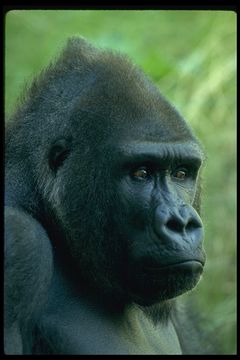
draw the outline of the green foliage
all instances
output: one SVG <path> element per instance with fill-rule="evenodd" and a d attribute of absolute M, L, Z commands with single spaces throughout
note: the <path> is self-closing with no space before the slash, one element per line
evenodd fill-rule
<path fill-rule="evenodd" d="M 50 59 L 58 53 L 68 37 L 74 35 L 83 36 L 97 46 L 112 48 L 128 54 L 135 62 L 141 66 L 158 85 L 163 94 L 171 100 L 192 126 L 204 145 L 207 155 L 207 159 L 204 174 L 203 219 L 206 225 L 205 243 L 208 259 L 204 276 L 195 293 L 196 297 L 205 316 L 211 320 L 205 323 L 215 338 L 217 333 L 224 353 L 231 354 L 236 353 L 236 291 L 235 287 L 236 277 L 236 106 L 236 13 L 228 11 L 178 11 L 148 10 L 142 11 L 68 10 L 56 11 L 36 10 L 34 11 L 10 11 L 6 17 L 6 64 L 5 69 L 6 113 L 10 113 L 23 86 L 24 82 L 28 81 L 48 63 Z"/>

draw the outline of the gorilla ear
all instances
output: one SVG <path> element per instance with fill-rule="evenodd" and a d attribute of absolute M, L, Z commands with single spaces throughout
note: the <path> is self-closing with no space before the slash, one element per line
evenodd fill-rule
<path fill-rule="evenodd" d="M 70 142 L 66 139 L 60 139 L 53 143 L 49 152 L 48 160 L 49 162 L 49 166 L 52 170 L 56 172 L 63 164 L 67 157 L 69 156 L 70 152 Z"/>

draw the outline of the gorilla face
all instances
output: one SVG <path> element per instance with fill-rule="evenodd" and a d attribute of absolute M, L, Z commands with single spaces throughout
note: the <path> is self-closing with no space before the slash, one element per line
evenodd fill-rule
<path fill-rule="evenodd" d="M 205 260 L 205 255 L 202 248 L 203 228 L 201 220 L 195 209 L 195 194 L 198 187 L 198 174 L 203 158 L 201 147 L 184 120 L 178 113 L 159 93 L 158 89 L 148 80 L 144 74 L 134 68 L 124 59 L 111 56 L 111 66 L 103 66 L 86 80 L 87 85 L 79 97 L 79 83 L 77 75 L 72 81 L 72 101 L 73 107 L 68 113 L 61 116 L 64 127 L 63 137 L 53 140 L 48 153 L 50 172 L 44 186 L 48 206 L 55 215 L 57 226 L 63 235 L 62 243 L 67 244 L 66 253 L 70 254 L 79 272 L 79 282 L 83 279 L 95 289 L 101 288 L 101 293 L 108 294 L 146 305 L 171 299 L 193 288 L 200 278 Z"/>
<path fill-rule="evenodd" d="M 202 272 L 205 260 L 205 254 L 202 248 L 203 234 L 203 226 L 200 218 L 193 206 L 196 191 L 198 184 L 198 174 L 203 158 L 202 151 L 191 133 L 183 122 L 182 118 L 172 109 L 167 111 L 168 121 L 162 112 L 158 119 L 158 128 L 155 121 L 149 121 L 144 133 L 136 126 L 131 134 L 126 132 L 121 141 L 115 142 L 114 158 L 118 159 L 114 172 L 116 191 L 119 195 L 118 205 L 122 210 L 123 221 L 119 230 L 122 244 L 127 242 L 127 254 L 124 266 L 125 272 L 125 284 L 132 299 L 142 305 L 149 305 L 171 299 L 193 288 L 199 280 Z M 176 141 L 174 130 L 166 128 L 167 120 L 170 125 L 172 119 L 178 120 L 178 137 Z M 182 126 L 182 139 L 178 138 Z"/>
<path fill-rule="evenodd" d="M 183 139 L 176 138 L 175 132 L 164 128 L 160 116 L 158 129 L 155 121 L 148 123 L 147 131 L 142 134 L 142 125 L 136 126 L 127 132 L 123 129 L 117 131 L 119 137 L 115 137 L 115 129 L 111 128 L 111 140 L 91 147 L 80 151 L 78 142 L 72 146 L 71 154 L 60 168 L 55 181 L 59 179 L 58 200 L 54 198 L 54 204 L 61 204 L 57 210 L 57 217 L 61 220 L 70 245 L 70 251 L 84 277 L 96 288 L 103 285 L 105 292 L 111 291 L 142 305 L 149 305 L 171 299 L 193 288 L 199 280 L 205 260 L 205 255 L 202 248 L 203 232 L 202 222 L 193 205 L 198 179 L 198 174 L 202 161 L 201 149 L 179 115 L 173 111 L 168 111 L 169 121 L 173 118 L 178 118 L 179 126 L 183 128 Z M 84 158 L 95 159 L 93 168 L 90 159 L 87 164 L 79 162 L 80 152 Z M 76 181 L 68 181 L 69 170 L 74 176 Z M 67 150 L 65 145 L 59 158 L 63 158 Z M 91 199 L 98 198 L 94 204 Z"/>
<path fill-rule="evenodd" d="M 196 187 L 197 176 L 201 160 L 200 154 L 192 144 L 169 144 L 145 143 L 131 146 L 131 153 L 128 149 L 123 166 L 123 175 L 119 185 L 119 189 L 125 214 L 124 236 L 128 241 L 128 258 L 126 266 L 126 282 L 134 301 L 145 305 L 173 298 L 193 288 L 198 281 L 202 272 L 205 258 L 202 248 L 203 229 L 201 219 L 192 206 Z"/>

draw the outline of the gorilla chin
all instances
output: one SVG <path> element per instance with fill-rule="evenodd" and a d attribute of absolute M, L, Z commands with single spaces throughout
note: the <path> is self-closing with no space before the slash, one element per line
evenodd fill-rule
<path fill-rule="evenodd" d="M 129 289 L 134 302 L 142 306 L 150 306 L 154 304 L 172 299 L 194 288 L 199 281 L 203 270 L 203 265 L 200 261 L 192 260 L 190 261 L 186 261 L 179 263 L 161 267 L 143 267 L 139 272 L 132 272 L 132 276 L 129 280 Z"/>

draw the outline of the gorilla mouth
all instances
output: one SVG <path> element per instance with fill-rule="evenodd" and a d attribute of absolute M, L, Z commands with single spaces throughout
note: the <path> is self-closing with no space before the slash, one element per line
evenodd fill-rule
<path fill-rule="evenodd" d="M 201 273 L 203 270 L 204 263 L 199 260 L 186 260 L 188 261 L 183 261 L 166 265 L 160 266 L 144 266 L 143 268 L 144 272 L 148 273 L 150 276 L 151 272 L 154 276 L 154 274 L 158 275 L 160 271 L 161 274 L 165 270 L 169 271 L 170 270 L 174 271 L 174 272 L 179 270 L 180 271 L 192 272 L 194 274 Z"/>
<path fill-rule="evenodd" d="M 135 302 L 141 305 L 148 305 L 172 299 L 194 288 L 197 284 L 203 271 L 203 262 L 199 260 L 186 260 L 184 261 L 161 266 L 156 264 L 152 266 L 149 265 L 145 266 L 144 265 L 131 277 L 129 285 L 130 285 L 130 291 L 133 296 Z"/>

